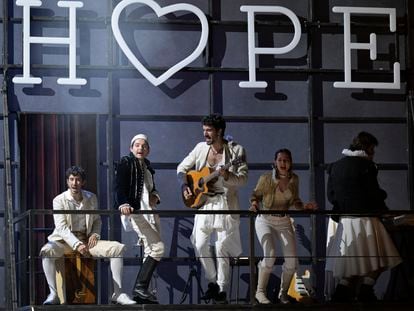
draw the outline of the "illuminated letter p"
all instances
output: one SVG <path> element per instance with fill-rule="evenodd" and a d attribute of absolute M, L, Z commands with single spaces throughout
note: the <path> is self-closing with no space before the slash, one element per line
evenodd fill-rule
<path fill-rule="evenodd" d="M 249 81 L 240 82 L 239 85 L 242 88 L 263 88 L 267 87 L 267 83 L 264 81 L 256 81 L 256 54 L 283 54 L 289 52 L 295 48 L 299 41 L 301 36 L 301 28 L 300 23 L 296 15 L 290 10 L 284 7 L 278 6 L 240 6 L 240 11 L 248 13 L 248 47 L 249 69 Z M 256 12 L 269 13 L 280 13 L 286 15 L 293 23 L 295 32 L 292 41 L 286 46 L 278 48 L 261 48 L 255 46 L 255 29 L 254 25 Z"/>

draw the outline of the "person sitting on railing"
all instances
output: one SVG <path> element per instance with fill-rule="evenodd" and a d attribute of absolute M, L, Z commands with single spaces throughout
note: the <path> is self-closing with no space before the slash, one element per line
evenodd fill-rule
<path fill-rule="evenodd" d="M 159 215 L 145 214 L 134 214 L 133 211 L 155 209 L 160 202 L 160 197 L 155 186 L 154 175 L 155 173 L 147 157 L 150 151 L 150 147 L 147 135 L 143 134 L 137 134 L 131 139 L 130 146 L 130 154 L 121 158 L 116 170 L 115 201 L 115 207 L 121 211 L 124 228 L 127 230 L 134 230 L 138 235 L 140 241 L 144 246 L 144 261 L 137 276 L 133 291 L 133 299 L 140 304 L 158 304 L 157 298 L 149 289 L 150 281 L 155 270 L 164 253 L 164 244 L 161 239 Z"/>
<path fill-rule="evenodd" d="M 50 293 L 44 303 L 46 305 L 50 305 L 61 304 L 57 293 L 56 278 L 56 260 L 64 256 L 64 254 L 71 254 L 77 252 L 84 256 L 99 257 L 109 257 L 114 289 L 114 292 L 111 298 L 112 302 L 124 305 L 129 305 L 137 303 L 128 297 L 128 295 L 122 292 L 122 287 L 123 255 L 125 245 L 115 241 L 110 241 L 100 240 L 101 220 L 99 215 L 93 214 L 53 214 L 55 228 L 52 234 L 48 236 L 48 242 L 42 248 L 40 252 L 42 259 L 42 265 L 50 291 Z M 83 189 L 86 181 L 86 173 L 81 167 L 73 166 L 66 171 L 66 181 L 68 189 L 54 198 L 53 203 L 53 210 L 61 211 L 70 210 L 98 210 L 98 201 L 96 195 Z"/>
<path fill-rule="evenodd" d="M 328 226 L 328 244 L 326 266 L 326 274 L 333 277 L 334 281 L 327 278 L 326 284 L 330 287 L 336 287 L 334 294 L 329 293 L 333 290 L 327 287 L 327 298 L 337 302 L 348 302 L 356 299 L 363 302 L 369 302 L 377 300 L 373 287 L 382 271 L 395 266 L 402 262 L 399 254 L 379 217 L 362 217 L 333 215 Z M 339 211 L 345 213 L 359 213 L 364 212 L 383 213 L 388 210 L 384 201 L 387 195 L 385 191 L 379 187 L 377 177 L 378 171 L 373 159 L 378 140 L 371 134 L 366 132 L 360 132 L 353 140 L 349 148 L 341 152 L 345 156 L 328 167 L 328 175 L 327 196 L 329 201 L 333 206 L 333 211 Z"/>
<path fill-rule="evenodd" d="M 314 210 L 318 208 L 316 203 L 312 202 L 304 204 L 299 197 L 299 178 L 292 170 L 292 156 L 290 150 L 286 149 L 279 149 L 275 154 L 272 171 L 261 175 L 250 199 L 250 210 L 256 212 L 260 210 L 272 210 L 275 214 L 261 214 L 257 216 L 255 224 L 256 233 L 259 241 L 263 249 L 264 257 L 258 264 L 258 282 L 255 297 L 258 303 L 263 304 L 270 304 L 271 302 L 266 296 L 268 281 L 276 259 L 276 242 L 280 243 L 284 259 L 282 270 L 280 289 L 278 296 L 280 303 L 287 304 L 290 302 L 288 294 L 288 290 L 293 276 L 297 268 L 297 257 L 295 231 L 293 225 L 292 219 L 284 212 L 291 208 L 298 209 Z"/>

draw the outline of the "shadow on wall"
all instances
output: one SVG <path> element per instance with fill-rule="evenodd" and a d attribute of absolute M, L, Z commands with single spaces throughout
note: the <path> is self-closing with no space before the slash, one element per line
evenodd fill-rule
<path fill-rule="evenodd" d="M 195 257 L 195 252 L 191 245 L 188 245 L 187 241 L 190 241 L 190 237 L 192 232 L 193 224 L 193 220 L 183 217 L 175 217 L 171 238 L 170 254 L 166 255 L 163 261 L 164 264 L 160 264 L 157 270 L 159 277 L 167 284 L 167 289 L 169 296 L 168 302 L 178 303 L 178 301 L 174 302 L 174 290 L 175 290 L 189 296 L 190 301 L 197 301 L 199 297 L 193 297 L 193 292 L 190 285 L 190 291 L 187 293 L 184 292 L 188 281 L 191 286 L 194 281 L 191 274 L 193 269 L 197 275 L 194 276 L 200 280 L 201 274 L 201 267 L 199 262 Z M 178 271 L 186 271 L 180 268 L 183 267 L 188 267 L 188 272 L 180 273 Z M 201 289 L 197 288 L 198 292 Z M 184 240 L 186 243 L 182 243 Z M 184 244 L 187 246 L 182 246 Z"/>

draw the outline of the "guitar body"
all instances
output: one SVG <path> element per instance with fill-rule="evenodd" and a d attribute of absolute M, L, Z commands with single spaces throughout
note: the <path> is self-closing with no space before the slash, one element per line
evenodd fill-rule
<path fill-rule="evenodd" d="M 210 170 L 208 167 L 204 167 L 199 171 L 193 170 L 187 173 L 187 183 L 193 194 L 188 200 L 183 197 L 184 204 L 188 207 L 193 208 L 200 208 L 204 204 L 207 199 L 205 195 L 208 191 L 207 183 L 204 182 L 204 178 L 210 175 Z"/>
<path fill-rule="evenodd" d="M 208 186 L 210 182 L 215 182 L 215 180 L 219 175 L 218 171 L 214 170 L 211 171 L 209 167 L 205 167 L 198 171 L 194 170 L 190 171 L 186 174 L 187 182 L 188 187 L 190 188 L 193 195 L 187 199 L 182 195 L 184 203 L 187 207 L 194 208 L 200 208 L 204 204 L 207 199 L 209 192 Z M 224 165 L 220 167 L 225 170 L 229 169 L 231 165 L 238 165 L 246 160 L 243 155 Z"/>

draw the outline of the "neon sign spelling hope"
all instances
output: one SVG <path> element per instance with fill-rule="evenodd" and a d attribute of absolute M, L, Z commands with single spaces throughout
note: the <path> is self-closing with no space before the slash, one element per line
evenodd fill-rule
<path fill-rule="evenodd" d="M 203 12 L 192 4 L 182 3 L 161 7 L 153 0 L 122 0 L 113 10 L 111 18 L 112 31 L 119 46 L 132 64 L 145 78 L 155 86 L 162 84 L 177 72 L 195 60 L 203 51 L 207 43 L 209 29 L 207 19 Z M 130 4 L 141 4 L 150 7 L 158 17 L 177 11 L 186 11 L 195 15 L 200 20 L 201 28 L 200 40 L 194 51 L 188 56 L 157 77 L 147 70 L 130 49 L 124 39 L 119 27 L 119 20 L 121 12 Z M 267 88 L 267 82 L 256 80 L 256 55 L 265 54 L 281 55 L 292 51 L 297 45 L 301 36 L 301 26 L 298 18 L 291 10 L 280 6 L 258 6 L 242 5 L 239 10 L 247 13 L 248 39 L 249 81 L 243 81 L 238 84 L 242 88 Z M 69 46 L 69 76 L 65 78 L 58 78 L 57 83 L 63 85 L 83 85 L 87 83 L 86 79 L 77 77 L 76 72 L 76 9 L 83 7 L 83 1 L 58 1 L 57 6 L 69 8 L 69 37 L 43 37 L 30 35 L 30 8 L 43 5 L 41 0 L 17 0 L 15 5 L 23 7 L 23 75 L 14 77 L 13 82 L 17 84 L 40 84 L 43 80 L 38 77 L 32 77 L 30 71 L 30 48 L 32 44 L 56 44 Z M 390 32 L 396 32 L 396 8 L 354 7 L 345 7 L 336 6 L 331 9 L 336 13 L 342 13 L 344 17 L 344 81 L 334 82 L 334 87 L 339 88 L 400 89 L 400 65 L 398 61 L 393 64 L 393 82 L 357 82 L 351 80 L 351 50 L 369 50 L 371 60 L 375 60 L 377 56 L 376 34 L 371 32 L 369 43 L 351 42 L 351 29 L 350 24 L 351 14 L 365 14 L 388 15 Z M 256 46 L 255 35 L 255 13 L 263 13 L 282 14 L 288 17 L 294 27 L 294 36 L 290 43 L 283 47 L 264 48 Z"/>

